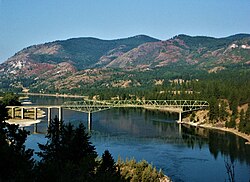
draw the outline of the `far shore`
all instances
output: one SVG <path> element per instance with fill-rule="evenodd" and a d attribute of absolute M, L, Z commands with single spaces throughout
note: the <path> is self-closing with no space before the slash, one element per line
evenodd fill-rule
<path fill-rule="evenodd" d="M 250 144 L 250 135 L 248 135 L 244 133 L 238 131 L 238 130 L 232 128 L 220 127 L 216 127 L 211 125 L 213 124 L 202 124 L 191 122 L 187 122 L 183 121 L 181 122 L 177 122 L 179 123 L 193 126 L 203 128 L 218 130 L 232 133 L 247 140 L 248 141 L 244 143 L 246 144 Z"/>
<path fill-rule="evenodd" d="M 21 95 L 26 95 L 41 96 L 48 96 L 57 97 L 61 97 L 76 98 L 86 98 L 87 96 L 74 95 L 64 94 L 51 94 L 37 93 L 18 93 Z"/>

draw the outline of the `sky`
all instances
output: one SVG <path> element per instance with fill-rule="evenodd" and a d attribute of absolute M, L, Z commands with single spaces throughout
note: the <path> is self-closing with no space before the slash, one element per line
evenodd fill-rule
<path fill-rule="evenodd" d="M 64 40 L 69 38 L 82 37 L 94 37 L 107 40 L 120 38 L 124 38 L 142 34 L 163 40 L 166 40 L 178 34 L 185 34 L 193 36 L 200 35 L 216 37 L 224 37 L 240 33 L 250 33 L 250 0 L 0 0 L 0 63 L 6 60 L 22 49 L 29 46 L 57 40 Z"/>

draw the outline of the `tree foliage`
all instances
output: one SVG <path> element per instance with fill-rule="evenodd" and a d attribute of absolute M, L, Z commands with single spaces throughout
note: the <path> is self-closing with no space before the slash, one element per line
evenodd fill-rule
<path fill-rule="evenodd" d="M 4 95 L 1 101 L 4 106 L 10 105 L 11 106 L 20 106 L 21 104 L 19 101 L 19 99 L 17 95 L 13 93 L 8 93 L 4 94 Z"/>
<path fill-rule="evenodd" d="M 83 124 L 81 124 L 75 129 L 71 123 L 66 125 L 60 122 L 57 117 L 51 122 L 51 124 L 49 127 L 47 136 L 48 140 L 45 145 L 39 143 L 39 147 L 42 151 L 37 153 L 41 158 L 38 167 L 39 176 L 38 181 L 45 181 L 51 179 L 55 180 L 60 179 L 60 181 L 66 181 L 70 180 L 81 181 L 93 181 L 94 177 L 95 169 L 97 165 L 96 161 L 97 154 L 93 145 L 89 140 L 90 137 L 88 135 L 85 131 Z"/>
<path fill-rule="evenodd" d="M 160 179 L 166 178 L 161 171 L 157 171 L 151 164 L 149 164 L 144 160 L 138 162 L 134 159 L 123 161 L 120 157 L 118 160 L 118 167 L 120 168 L 121 174 L 125 179 L 126 180 L 132 182 L 142 181 L 143 182 L 155 182 L 160 181 Z"/>
<path fill-rule="evenodd" d="M 241 109 L 240 116 L 239 131 L 243 132 L 244 133 L 250 134 L 250 106 L 249 104 L 247 111 L 245 112 L 242 110 Z"/>
<path fill-rule="evenodd" d="M 97 181 L 104 182 L 108 181 L 113 182 L 125 181 L 121 175 L 120 173 L 119 166 L 118 168 L 112 156 L 107 149 L 106 149 L 102 155 L 101 162 L 100 160 L 99 165 L 97 169 L 97 178 L 96 176 Z"/>
<path fill-rule="evenodd" d="M 26 149 L 24 144 L 29 133 L 27 131 L 20 129 L 18 125 L 12 125 L 5 122 L 5 120 L 8 114 L 4 106 L 11 104 L 16 104 L 16 97 L 11 94 L 9 95 L 7 94 L 0 102 L 0 159 L 0 181 L 33 181 L 33 177 L 34 175 L 33 171 L 34 165 L 34 161 L 32 158 L 33 154 L 33 150 L 29 149 Z"/>

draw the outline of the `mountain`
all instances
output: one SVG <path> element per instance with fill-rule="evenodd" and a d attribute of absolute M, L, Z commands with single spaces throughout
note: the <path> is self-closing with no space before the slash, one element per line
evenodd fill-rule
<path fill-rule="evenodd" d="M 217 38 L 202 36 L 198 36 L 178 35 L 168 40 L 163 41 L 144 35 L 140 35 L 124 39 L 110 40 L 103 40 L 95 38 L 76 38 L 58 41 L 27 47 L 16 54 L 0 65 L 0 76 L 2 88 L 23 87 L 28 87 L 36 91 L 71 91 L 83 88 L 98 87 L 124 87 L 141 86 L 154 83 L 158 79 L 166 79 L 177 77 L 186 73 L 202 71 L 209 72 L 216 72 L 236 66 L 246 66 L 250 65 L 250 34 L 239 34 L 223 38 Z"/>
<path fill-rule="evenodd" d="M 126 52 L 134 48 L 143 43 L 148 42 L 158 41 L 159 40 L 143 35 L 139 35 L 137 36 L 124 39 L 110 40 L 102 40 L 94 38 L 76 38 L 70 39 L 63 41 L 57 41 L 28 47 L 17 53 L 0 66 L 0 69 L 2 69 L 7 73 L 19 75 L 20 74 L 25 74 L 26 76 L 30 76 L 36 74 L 45 73 L 49 70 L 59 68 L 63 69 L 65 65 L 68 69 L 64 69 L 65 72 L 74 72 L 77 70 L 81 70 L 94 67 L 101 66 L 103 62 L 107 63 Z"/>
<path fill-rule="evenodd" d="M 169 40 L 149 43 L 145 43 L 130 51 L 122 55 L 111 62 L 106 66 L 111 67 L 117 67 L 121 68 L 128 67 L 145 67 L 150 68 L 161 67 L 166 66 L 171 63 L 175 63 L 177 64 L 182 61 L 187 63 L 191 65 L 195 65 L 201 68 L 213 68 L 217 66 L 222 66 L 239 62 L 244 63 L 249 63 L 250 59 L 250 35 L 246 34 L 240 34 L 232 36 L 225 38 L 216 38 L 200 36 L 194 37 L 189 36 L 185 35 L 179 35 Z"/>

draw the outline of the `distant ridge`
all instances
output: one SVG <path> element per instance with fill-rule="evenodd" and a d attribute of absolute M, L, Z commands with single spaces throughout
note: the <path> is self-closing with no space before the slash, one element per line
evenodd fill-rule
<path fill-rule="evenodd" d="M 157 69 L 162 68 L 170 69 L 173 76 L 181 74 L 182 70 L 175 68 L 182 67 L 186 69 L 210 72 L 216 72 L 227 69 L 229 67 L 240 65 L 250 65 L 250 34 L 238 34 L 222 38 L 216 38 L 204 36 L 192 36 L 181 34 L 168 40 L 163 41 L 144 35 L 137 35 L 132 37 L 112 40 L 106 40 L 90 37 L 71 38 L 66 40 L 59 40 L 52 42 L 27 47 L 20 51 L 0 65 L 0 76 L 1 82 L 4 87 L 13 87 L 13 82 L 29 87 L 31 86 L 38 90 L 44 87 L 52 90 L 65 88 L 66 89 L 72 89 L 84 86 L 98 85 L 107 87 L 120 84 L 113 84 L 114 80 L 120 80 L 128 74 L 132 75 L 149 70 L 153 71 L 151 75 L 146 75 L 150 81 L 155 73 L 157 76 Z M 145 84 L 137 80 L 132 85 L 136 86 Z M 164 78 L 164 75 L 159 76 Z"/>

